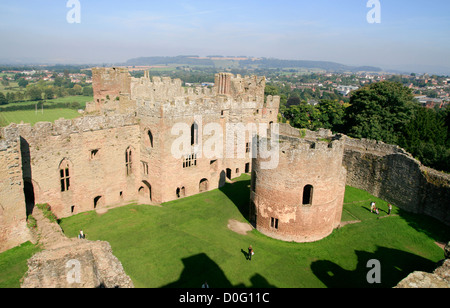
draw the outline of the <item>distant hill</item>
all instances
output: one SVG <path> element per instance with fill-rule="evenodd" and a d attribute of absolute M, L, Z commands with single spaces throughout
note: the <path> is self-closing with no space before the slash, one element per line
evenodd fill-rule
<path fill-rule="evenodd" d="M 361 71 L 382 72 L 381 68 L 369 66 L 362 66 L 358 67 L 345 65 L 338 63 L 326 61 L 289 60 L 285 60 L 270 58 L 226 57 L 222 58 L 218 56 L 210 57 L 188 56 L 177 56 L 175 57 L 143 57 L 131 59 L 126 62 L 125 65 L 130 66 L 141 66 L 164 65 L 170 66 L 179 65 L 219 67 L 223 67 L 220 63 L 227 61 L 228 63 L 232 62 L 242 68 L 259 68 L 268 69 L 272 68 L 287 69 L 318 69 L 333 72 L 356 72 Z"/>

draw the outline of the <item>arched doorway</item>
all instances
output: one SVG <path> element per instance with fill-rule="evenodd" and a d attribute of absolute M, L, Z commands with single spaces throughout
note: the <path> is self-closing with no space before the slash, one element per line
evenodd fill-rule
<path fill-rule="evenodd" d="M 138 191 L 140 202 L 144 202 L 143 203 L 152 201 L 152 195 L 151 186 L 147 181 L 143 181 L 141 186 Z"/>
<path fill-rule="evenodd" d="M 199 191 L 200 193 L 208 191 L 209 187 L 209 181 L 206 179 L 202 179 L 199 184 Z"/>

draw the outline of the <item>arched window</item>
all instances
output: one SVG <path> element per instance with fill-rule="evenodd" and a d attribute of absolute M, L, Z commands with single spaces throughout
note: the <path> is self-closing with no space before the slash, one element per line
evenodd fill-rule
<path fill-rule="evenodd" d="M 70 168 L 69 163 L 67 160 L 63 160 L 60 165 L 59 167 L 60 171 L 60 176 L 61 192 L 64 192 L 69 190 L 70 188 Z"/>
<path fill-rule="evenodd" d="M 195 122 L 194 122 L 191 127 L 191 145 L 197 145 L 199 140 L 199 131 L 198 124 Z"/>
<path fill-rule="evenodd" d="M 307 185 L 304 187 L 303 194 L 303 205 L 312 205 L 313 195 L 313 186 L 311 185 Z"/>
<path fill-rule="evenodd" d="M 130 146 L 126 151 L 126 164 L 127 176 L 132 174 L 132 150 Z"/>

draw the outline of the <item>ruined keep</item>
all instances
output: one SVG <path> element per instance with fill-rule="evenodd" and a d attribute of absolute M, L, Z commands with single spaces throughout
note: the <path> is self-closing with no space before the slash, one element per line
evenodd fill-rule
<path fill-rule="evenodd" d="M 221 148 L 235 148 L 236 142 L 234 137 L 230 140 L 216 132 L 204 130 L 211 124 L 219 125 L 223 133 L 233 124 L 269 124 L 277 121 L 279 97 L 264 97 L 265 77 L 250 76 L 236 76 L 226 73 L 216 74 L 216 86 L 212 88 L 202 87 L 194 88 L 184 87 L 180 79 L 150 77 L 147 72 L 142 78 L 132 78 L 126 68 L 93 68 L 94 101 L 87 104 L 85 116 L 72 120 L 59 120 L 54 123 L 14 124 L 0 130 L 0 162 L 2 167 L 0 177 L 0 251 L 4 251 L 30 239 L 26 224 L 27 215 L 32 213 L 34 204 L 48 203 L 56 217 L 61 218 L 96 209 L 109 208 L 133 203 L 148 204 L 158 204 L 193 195 L 223 186 L 228 178 L 236 177 L 251 170 L 251 137 L 248 133 L 242 141 L 245 154 L 239 155 L 237 145 L 234 154 L 211 157 L 202 153 L 202 146 L 216 133 L 222 138 Z M 181 132 L 172 129 L 182 123 L 187 128 L 189 143 L 179 156 L 174 155 L 172 147 L 181 136 Z"/>
<path fill-rule="evenodd" d="M 261 168 L 261 162 L 265 160 L 259 156 L 253 160 L 250 212 L 250 218 L 255 224 L 257 229 L 265 235 L 281 240 L 299 242 L 311 242 L 319 240 L 331 234 L 334 229 L 340 225 L 345 191 L 346 173 L 343 163 L 345 136 L 339 135 L 332 135 L 330 131 L 324 130 L 315 133 L 311 132 L 300 138 L 291 132 L 300 132 L 287 125 L 280 124 L 279 141 L 279 160 L 278 167 L 274 169 Z"/>
<path fill-rule="evenodd" d="M 281 240 L 304 242 L 316 241 L 329 235 L 340 224 L 345 184 L 363 189 L 406 210 L 431 216 L 450 225 L 450 176 L 424 167 L 407 153 L 398 147 L 366 140 L 356 140 L 324 130 L 317 132 L 296 129 L 286 124 L 278 124 L 279 160 L 276 168 L 260 168 L 265 158 L 258 156 L 253 159 L 255 148 L 260 154 L 258 139 L 245 129 L 253 125 L 269 128 L 269 132 L 273 132 L 271 124 L 277 122 L 280 98 L 264 95 L 265 77 L 232 75 L 227 73 L 216 74 L 214 87 L 185 87 L 180 79 L 150 77 L 147 72 L 142 78 L 133 78 L 125 68 L 93 68 L 94 101 L 87 104 L 85 116 L 72 120 L 59 120 L 54 123 L 13 124 L 0 130 L 0 252 L 30 240 L 30 233 L 26 225 L 27 214 L 32 213 L 34 204 L 48 203 L 56 217 L 61 218 L 88 211 L 127 205 L 134 202 L 142 204 L 159 204 L 221 187 L 230 179 L 245 173 L 252 173 L 251 197 L 249 202 L 250 218 L 262 233 Z M 213 146 L 222 148 L 222 155 L 209 156 L 202 151 L 214 135 L 221 141 Z M 184 133 L 188 140 L 176 156 L 173 147 Z M 219 132 L 209 129 L 212 124 Z"/>

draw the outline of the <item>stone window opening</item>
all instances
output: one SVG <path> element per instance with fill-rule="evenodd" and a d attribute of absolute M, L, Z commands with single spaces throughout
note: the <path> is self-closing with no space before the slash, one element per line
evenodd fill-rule
<path fill-rule="evenodd" d="M 251 143 L 246 143 L 246 153 L 250 153 L 251 151 Z"/>
<path fill-rule="evenodd" d="M 275 218 L 272 217 L 271 220 L 271 228 L 276 229 L 280 228 L 279 227 L 279 219 Z"/>
<path fill-rule="evenodd" d="M 314 190 L 312 185 L 307 185 L 304 187 L 303 194 L 303 205 L 312 205 L 313 197 L 313 190 Z"/>
<path fill-rule="evenodd" d="M 177 188 L 176 192 L 177 198 L 181 198 L 185 197 L 185 187 L 181 187 L 183 188 Z"/>
<path fill-rule="evenodd" d="M 75 210 L 75 206 L 71 206 L 71 213 L 73 214 Z"/>
<path fill-rule="evenodd" d="M 61 163 L 60 168 L 60 176 L 61 192 L 65 192 L 69 190 L 70 188 L 70 176 L 69 165 L 68 161 L 65 160 Z"/>
<path fill-rule="evenodd" d="M 143 161 L 142 161 L 143 173 L 144 175 L 148 175 L 149 173 L 148 163 Z"/>
<path fill-rule="evenodd" d="M 93 149 L 95 150 L 91 150 L 90 153 L 90 158 L 91 160 L 96 158 L 98 154 L 99 150 L 100 149 Z"/>
<path fill-rule="evenodd" d="M 150 147 L 153 148 L 153 135 L 151 131 L 152 130 L 148 130 L 147 135 L 148 133 L 148 138 L 150 139 L 148 139 Z"/>
<path fill-rule="evenodd" d="M 183 168 L 189 168 L 195 166 L 197 166 L 197 154 L 193 154 L 186 156 L 183 162 Z"/>
<path fill-rule="evenodd" d="M 132 149 L 130 148 L 129 147 L 126 151 L 126 166 L 127 176 L 131 175 L 132 173 Z"/>
<path fill-rule="evenodd" d="M 191 145 L 198 145 L 199 141 L 199 131 L 198 124 L 195 122 L 194 122 L 191 127 Z"/>

